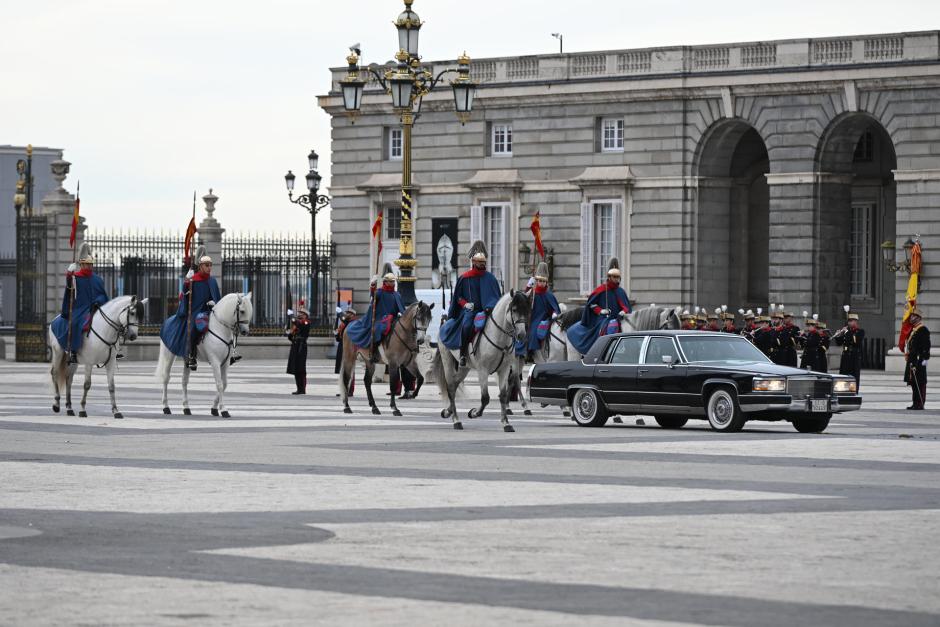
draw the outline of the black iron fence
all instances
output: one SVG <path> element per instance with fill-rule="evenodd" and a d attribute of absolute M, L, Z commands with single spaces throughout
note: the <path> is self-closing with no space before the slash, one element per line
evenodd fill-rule
<path fill-rule="evenodd" d="M 8 257 L 4 256 L 0 256 L 0 329 L 14 329 L 16 318 L 16 257 L 12 256 Z"/>
<path fill-rule="evenodd" d="M 287 309 L 298 307 L 301 299 L 310 311 L 314 324 L 313 335 L 328 335 L 333 327 L 334 295 L 331 273 L 335 247 L 330 241 L 318 241 L 316 258 L 311 258 L 310 238 L 290 237 L 260 237 L 237 236 L 223 238 L 221 263 L 222 277 L 220 287 L 223 294 L 234 292 L 252 292 L 254 309 L 252 335 L 277 335 L 283 332 L 288 321 Z M 95 270 L 103 279 L 110 295 L 136 294 L 141 299 L 148 298 L 140 334 L 157 335 L 163 321 L 177 310 L 183 275 L 183 237 L 179 235 L 89 233 L 86 239 L 92 247 L 96 258 Z M 314 286 L 310 277 L 313 262 L 319 266 L 319 279 Z"/>

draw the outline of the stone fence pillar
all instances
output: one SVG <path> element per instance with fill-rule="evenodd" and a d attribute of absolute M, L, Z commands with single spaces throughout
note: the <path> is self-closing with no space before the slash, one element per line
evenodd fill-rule
<path fill-rule="evenodd" d="M 214 216 L 215 205 L 219 198 L 214 193 L 210 187 L 209 193 L 202 197 L 205 204 L 206 216 L 198 226 L 199 242 L 206 247 L 206 252 L 213 260 L 213 274 L 221 284 L 224 271 L 222 260 L 222 240 L 225 230 Z"/>
<path fill-rule="evenodd" d="M 46 219 L 45 267 L 46 279 L 46 305 L 47 321 L 51 321 L 60 312 L 65 285 L 66 270 L 73 260 L 73 248 L 69 246 L 69 240 L 76 197 L 64 189 L 63 184 L 69 172 L 71 163 L 62 159 L 51 162 L 52 177 L 58 187 L 42 198 L 40 214 Z M 86 229 L 84 218 L 80 218 L 79 226 L 77 230 L 74 251 L 75 255 L 83 240 Z"/>

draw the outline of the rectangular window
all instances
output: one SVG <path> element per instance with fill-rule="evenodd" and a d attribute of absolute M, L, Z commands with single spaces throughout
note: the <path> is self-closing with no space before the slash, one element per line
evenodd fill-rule
<path fill-rule="evenodd" d="M 621 118 L 603 118 L 601 125 L 601 147 L 603 152 L 622 152 L 624 148 L 624 120 Z"/>
<path fill-rule="evenodd" d="M 872 248 L 873 231 L 872 227 L 874 208 L 873 204 L 860 204 L 852 206 L 852 226 L 850 252 L 850 259 L 851 295 L 854 297 L 869 298 L 873 295 Z"/>
<path fill-rule="evenodd" d="M 512 124 L 500 124 L 494 123 L 492 126 L 492 155 L 512 156 Z"/>
<path fill-rule="evenodd" d="M 385 240 L 399 240 L 401 233 L 401 210 L 400 206 L 392 206 L 384 208 L 383 224 L 385 232 L 384 237 Z"/>
<path fill-rule="evenodd" d="M 609 261 L 613 255 L 614 247 L 614 214 L 613 203 L 594 203 L 593 208 L 593 218 L 594 228 L 593 239 L 595 252 L 594 263 L 596 281 L 601 282 L 605 280 Z"/>
<path fill-rule="evenodd" d="M 387 158 L 390 160 L 398 160 L 402 159 L 402 128 L 388 127 L 388 138 L 387 142 L 388 148 L 388 153 Z"/>
<path fill-rule="evenodd" d="M 488 268 L 500 282 L 504 281 L 504 273 L 503 262 L 505 258 L 503 221 L 505 208 L 501 205 L 487 205 L 483 207 L 483 229 L 484 241 L 488 251 Z"/>

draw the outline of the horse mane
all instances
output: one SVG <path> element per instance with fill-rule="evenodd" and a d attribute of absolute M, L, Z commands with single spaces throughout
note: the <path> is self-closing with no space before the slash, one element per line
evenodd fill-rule
<path fill-rule="evenodd" d="M 657 330 L 660 326 L 660 313 L 665 308 L 657 307 L 645 307 L 634 311 L 634 317 L 632 321 L 634 326 L 638 330 Z"/>
<path fill-rule="evenodd" d="M 583 314 L 584 306 L 578 306 L 564 312 L 557 317 L 557 321 L 565 332 L 570 327 L 577 322 L 579 322 Z"/>
<path fill-rule="evenodd" d="M 121 295 L 113 298 L 104 304 L 101 309 L 109 316 L 119 312 L 130 305 L 131 300 L 137 297 L 133 295 Z"/>
<path fill-rule="evenodd" d="M 528 316 L 531 310 L 531 302 L 528 296 L 522 291 L 516 291 L 512 294 L 511 306 L 520 308 Z"/>

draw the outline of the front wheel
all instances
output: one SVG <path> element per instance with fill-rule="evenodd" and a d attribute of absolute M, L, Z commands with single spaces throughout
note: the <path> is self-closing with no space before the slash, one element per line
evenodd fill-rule
<path fill-rule="evenodd" d="M 608 417 L 607 410 L 595 389 L 582 388 L 576 391 L 572 401 L 573 419 L 579 426 L 590 427 L 600 427 L 606 424 Z"/>
<path fill-rule="evenodd" d="M 686 425 L 688 418 L 675 416 L 655 416 L 654 419 L 659 425 L 661 427 L 665 429 L 679 429 Z"/>
<path fill-rule="evenodd" d="M 734 392 L 724 386 L 713 391 L 707 399 L 707 417 L 712 430 L 719 432 L 737 432 L 741 430 L 746 422 L 744 414 L 741 410 Z"/>
<path fill-rule="evenodd" d="M 792 422 L 794 428 L 801 433 L 822 433 L 828 426 L 831 418 L 831 414 L 820 417 L 793 419 Z"/>

